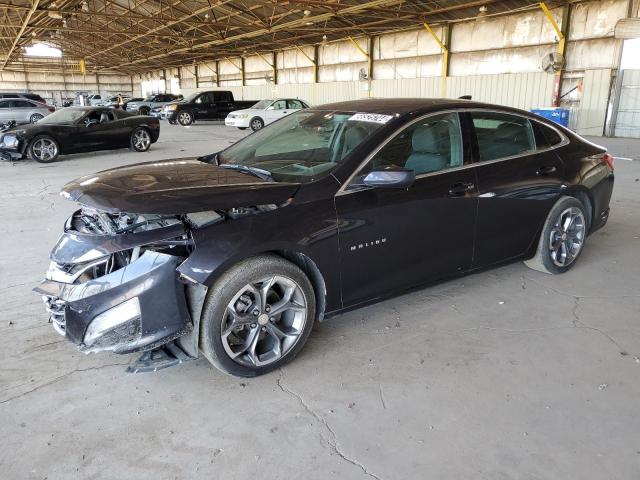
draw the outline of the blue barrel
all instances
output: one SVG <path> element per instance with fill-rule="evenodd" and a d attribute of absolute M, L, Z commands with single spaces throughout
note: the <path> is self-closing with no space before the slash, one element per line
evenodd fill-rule
<path fill-rule="evenodd" d="M 570 110 L 565 108 L 535 108 L 530 111 L 545 118 L 561 125 L 567 128 L 569 124 Z"/>

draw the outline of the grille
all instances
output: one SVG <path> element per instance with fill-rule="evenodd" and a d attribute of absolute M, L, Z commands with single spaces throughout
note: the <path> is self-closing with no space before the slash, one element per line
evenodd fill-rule
<path fill-rule="evenodd" d="M 65 302 L 57 297 L 45 295 L 43 298 L 46 308 L 49 313 L 49 320 L 52 324 L 55 330 L 62 336 L 66 336 L 65 306 Z"/>

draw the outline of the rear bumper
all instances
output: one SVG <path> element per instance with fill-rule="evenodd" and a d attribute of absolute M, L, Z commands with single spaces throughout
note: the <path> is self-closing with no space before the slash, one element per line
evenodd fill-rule
<path fill-rule="evenodd" d="M 152 251 L 148 251 L 125 267 L 96 279 L 77 284 L 56 281 L 56 268 L 63 271 L 53 262 L 47 277 L 33 290 L 42 295 L 56 331 L 78 346 L 82 352 L 110 351 L 122 354 L 151 349 L 190 332 L 192 327 L 185 296 L 185 286 L 178 281 L 176 269 L 181 258 Z"/>
<path fill-rule="evenodd" d="M 593 209 L 593 218 L 591 223 L 590 234 L 605 226 L 608 220 L 610 211 L 610 201 L 613 190 L 615 177 L 613 171 L 592 187 Z"/>

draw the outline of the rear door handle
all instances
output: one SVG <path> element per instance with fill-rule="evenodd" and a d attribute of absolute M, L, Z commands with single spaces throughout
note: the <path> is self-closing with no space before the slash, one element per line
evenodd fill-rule
<path fill-rule="evenodd" d="M 542 166 L 537 170 L 536 174 L 540 176 L 545 176 L 555 172 L 557 167 L 553 166 Z"/>
<path fill-rule="evenodd" d="M 460 196 L 466 193 L 475 189 L 475 185 L 472 183 L 456 183 L 450 187 L 449 191 L 449 195 L 454 196 Z"/>

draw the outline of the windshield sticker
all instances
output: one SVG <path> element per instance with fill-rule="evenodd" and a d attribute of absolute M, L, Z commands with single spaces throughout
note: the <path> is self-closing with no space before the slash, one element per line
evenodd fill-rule
<path fill-rule="evenodd" d="M 377 114 L 373 113 L 356 113 L 347 120 L 352 121 L 357 121 L 377 123 L 381 124 L 385 124 L 394 117 L 390 115 Z"/>

